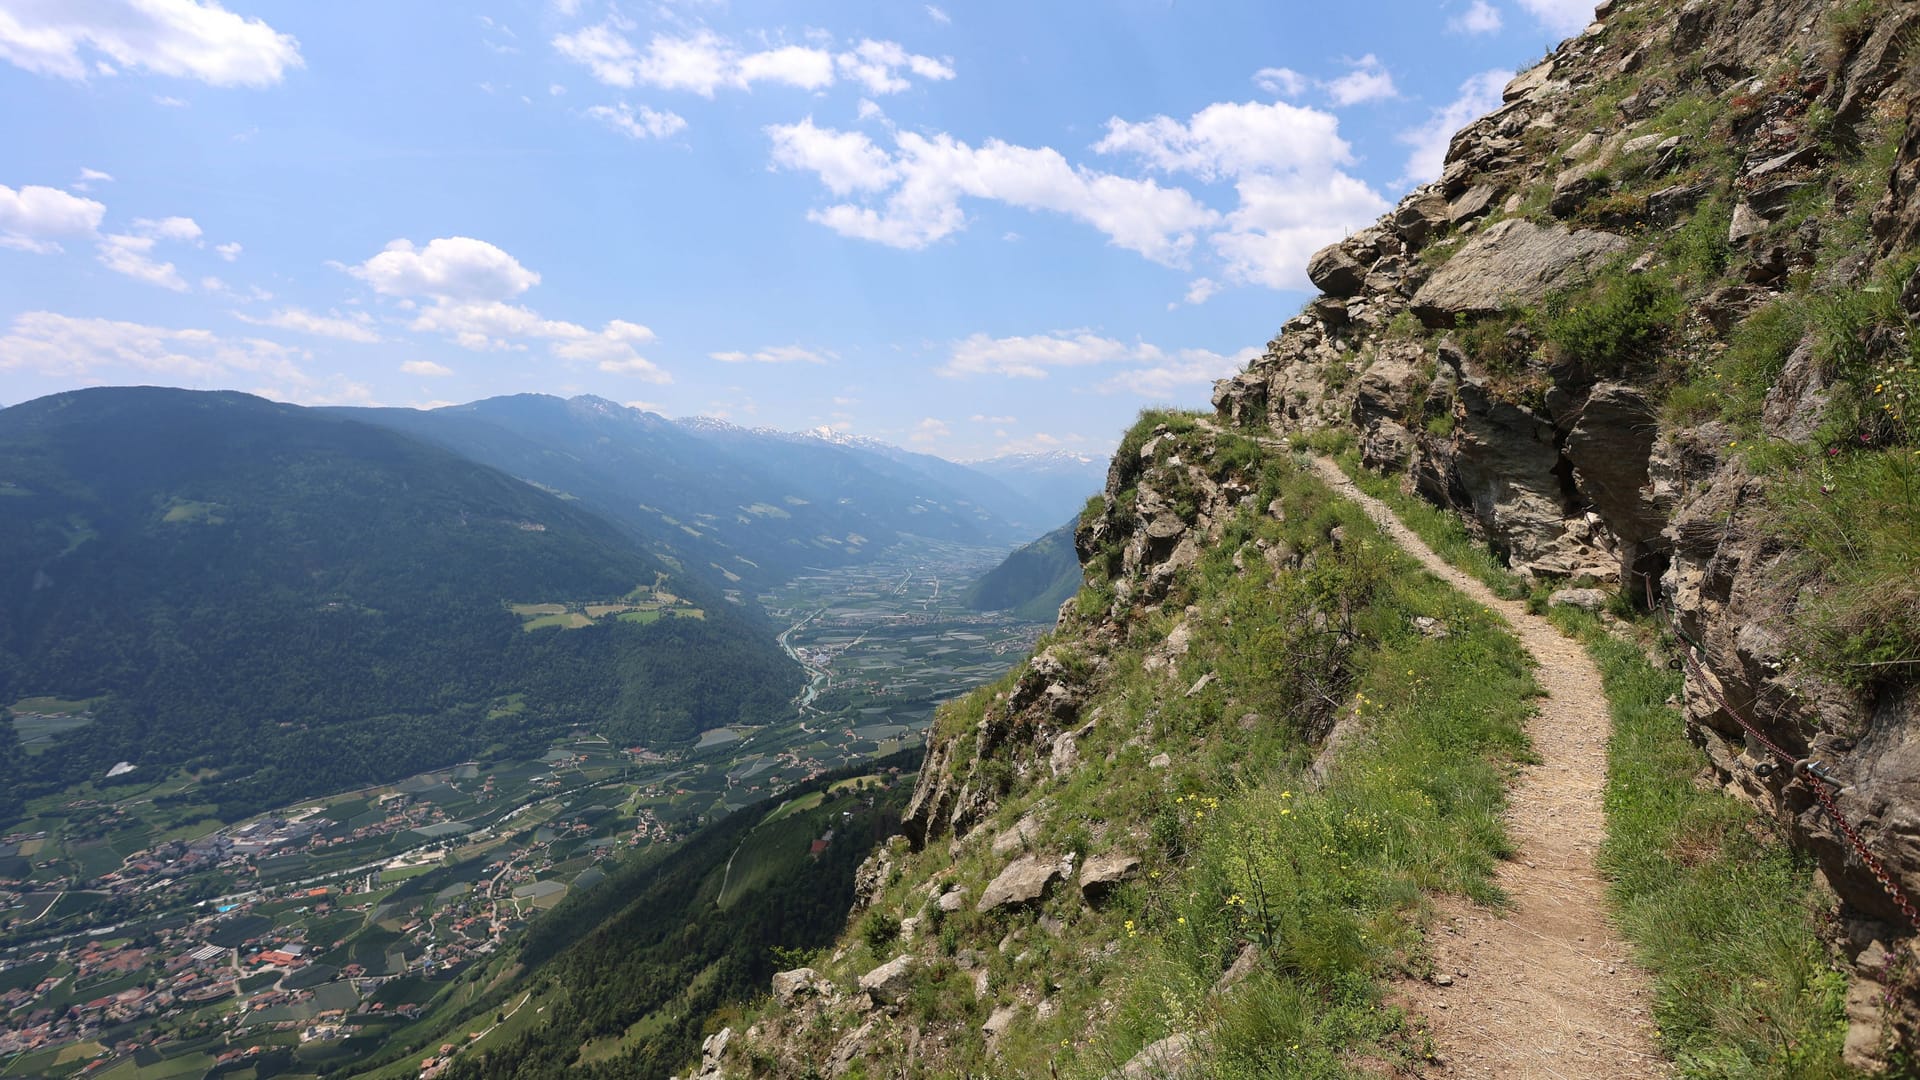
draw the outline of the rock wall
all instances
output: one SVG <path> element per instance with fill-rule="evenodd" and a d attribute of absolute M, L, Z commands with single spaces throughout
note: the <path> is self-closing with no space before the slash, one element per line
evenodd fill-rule
<path fill-rule="evenodd" d="M 1800 663 L 1791 627 L 1806 575 L 1768 521 L 1768 480 L 1751 469 L 1730 428 L 1670 420 L 1663 404 L 1675 375 L 1711 365 L 1751 314 L 1783 293 L 1864 288 L 1873 267 L 1920 245 L 1920 138 L 1912 121 L 1920 95 L 1920 3 L 1829 3 L 1819 0 L 1621 1 L 1601 4 L 1594 24 L 1506 87 L 1503 106 L 1455 136 L 1440 180 L 1411 192 L 1391 214 L 1313 257 L 1309 275 L 1321 291 L 1246 371 L 1218 384 L 1213 400 L 1222 421 L 1288 434 L 1350 428 L 1366 462 L 1457 513 L 1522 575 L 1612 581 L 1639 602 L 1671 607 L 1681 631 L 1704 647 L 1707 680 L 1783 748 L 1821 760 L 1844 785 L 1837 802 L 1909 894 L 1920 894 L 1920 690 L 1893 677 L 1862 689 L 1834 685 Z M 1808 793 L 1788 772 L 1757 769 L 1765 755 L 1690 676 L 1684 707 L 1694 734 L 1710 753 L 1718 781 L 1777 818 L 1817 861 L 1840 901 L 1834 941 L 1856 965 L 1849 1058 L 1871 1068 L 1891 1043 L 1911 1046 L 1919 1026 L 1912 928 Z M 1571 359 L 1543 346 L 1556 303 L 1597 274 L 1621 270 L 1676 281 L 1682 331 L 1658 342 L 1658 356 Z M 1767 437 L 1804 442 L 1820 424 L 1831 392 L 1807 338 L 1768 391 L 1762 423 Z M 1724 245 L 1725 271 L 1695 281 L 1668 266 L 1682 233 Z M 1898 128 L 1892 168 L 1861 180 L 1839 160 L 1877 129 Z M 1910 315 L 1920 310 L 1920 275 L 1902 296 Z M 1869 221 L 1864 238 L 1842 228 L 1845 216 Z"/>

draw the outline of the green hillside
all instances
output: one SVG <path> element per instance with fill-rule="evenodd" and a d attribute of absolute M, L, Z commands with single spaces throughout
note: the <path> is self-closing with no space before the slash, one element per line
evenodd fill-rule
<path fill-rule="evenodd" d="M 742 616 L 602 521 L 511 477 L 385 430 L 239 394 L 116 388 L 61 394 L 0 411 L 0 477 L 15 494 L 0 524 L 0 706 L 38 695 L 99 700 L 93 723 L 23 760 L 10 741 L 0 745 L 1 787 L 17 797 L 100 776 L 122 759 L 145 769 L 181 765 L 221 769 L 222 812 L 237 813 L 295 796 L 399 775 L 497 746 L 533 744 L 557 725 L 590 724 L 616 740 L 671 744 L 725 723 L 766 719 L 797 689 L 798 673 Z M 650 621 L 603 618 L 583 627 L 528 630 L 510 605 L 636 603 L 662 608 L 649 590 L 665 579 L 676 602 Z M 491 709 L 508 694 L 524 694 L 524 709 Z"/>
<path fill-rule="evenodd" d="M 1012 610 L 1018 618 L 1042 622 L 1054 620 L 1061 604 L 1076 594 L 1083 584 L 1083 575 L 1074 544 L 1074 523 L 1069 523 L 1015 551 L 1000 565 L 976 581 L 967 591 L 966 601 L 973 610 Z"/>
<path fill-rule="evenodd" d="M 511 961 L 511 975 L 492 980 L 493 967 L 478 969 L 445 996 L 471 1003 L 444 1024 L 424 1023 L 390 1038 L 382 1053 L 356 1063 L 350 1074 L 374 1077 L 411 1076 L 419 1061 L 491 1010 L 530 995 L 542 1011 L 538 1024 L 454 1057 L 448 1077 L 663 1077 L 697 1051 L 713 1017 L 737 1009 L 761 994 L 774 971 L 832 942 L 854 903 L 855 869 L 899 824 L 912 779 L 849 785 L 846 780 L 872 770 L 911 766 L 913 751 L 829 774 L 704 828 L 673 849 L 631 857 L 593 890 L 577 894 L 535 923 L 501 966 Z"/>

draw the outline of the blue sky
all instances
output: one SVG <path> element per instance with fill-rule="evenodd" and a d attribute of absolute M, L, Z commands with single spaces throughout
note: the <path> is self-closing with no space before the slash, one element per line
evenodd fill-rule
<path fill-rule="evenodd" d="M 1305 258 L 1436 173 L 1448 133 L 1495 104 L 1503 81 L 1588 20 L 1588 0 L 1325 3 L 1147 0 L 907 3 L 500 0 L 470 4 L 271 0 L 0 0 L 0 403 L 86 385 L 144 383 L 247 390 L 298 403 L 429 405 L 515 392 L 591 393 L 672 415 L 707 415 L 788 429 L 827 425 L 959 458 L 1055 447 L 1103 454 L 1133 413 L 1146 404 L 1204 405 L 1213 379 L 1235 370 L 1305 301 Z"/>

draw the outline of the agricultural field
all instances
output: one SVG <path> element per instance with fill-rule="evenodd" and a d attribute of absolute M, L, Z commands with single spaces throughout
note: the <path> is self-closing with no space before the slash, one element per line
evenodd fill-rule
<path fill-rule="evenodd" d="M 667 589 L 667 575 L 661 573 L 652 585 L 640 585 L 623 597 L 582 601 L 556 601 L 508 604 L 509 609 L 523 620 L 522 630 L 528 632 L 550 628 L 579 629 L 598 624 L 608 619 L 645 624 L 664 618 L 705 618 L 705 612 Z"/>
<path fill-rule="evenodd" d="M 85 727 L 93 722 L 92 708 L 96 702 L 89 700 L 68 700 L 50 697 L 35 697 L 17 701 L 4 712 L 10 717 L 17 738 L 24 752 L 30 755 L 41 753 L 60 735 Z"/>

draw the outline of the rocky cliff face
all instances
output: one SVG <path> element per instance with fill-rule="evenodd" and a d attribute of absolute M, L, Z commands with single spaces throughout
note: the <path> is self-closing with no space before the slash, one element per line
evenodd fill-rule
<path fill-rule="evenodd" d="M 1521 573 L 1612 582 L 1641 604 L 1670 608 L 1680 633 L 1702 645 L 1706 675 L 1687 684 L 1686 716 L 1722 782 L 1780 820 L 1817 860 L 1841 902 L 1834 940 L 1856 963 L 1851 1058 L 1872 1065 L 1880 1048 L 1915 1037 L 1913 925 L 1790 771 L 1761 768 L 1768 754 L 1708 694 L 1713 689 L 1792 755 L 1820 759 L 1843 785 L 1837 803 L 1909 896 L 1920 892 L 1920 704 L 1914 656 L 1895 649 L 1858 664 L 1815 662 L 1811 654 L 1835 637 L 1818 604 L 1834 568 L 1810 561 L 1789 525 L 1802 501 L 1847 498 L 1821 477 L 1819 460 L 1912 450 L 1892 385 L 1912 365 L 1907 326 L 1920 308 L 1920 276 L 1908 277 L 1920 231 L 1920 135 L 1915 135 L 1920 4 L 1813 0 L 1692 0 L 1686 3 L 1602 2 L 1594 24 L 1507 86 L 1504 105 L 1455 136 L 1442 178 L 1411 193 L 1393 213 L 1312 259 L 1311 278 L 1322 291 L 1245 372 L 1218 385 L 1214 402 L 1223 421 L 1282 434 L 1351 429 L 1367 462 L 1458 513 Z M 1812 512 L 1844 519 L 1839 503 Z"/>

